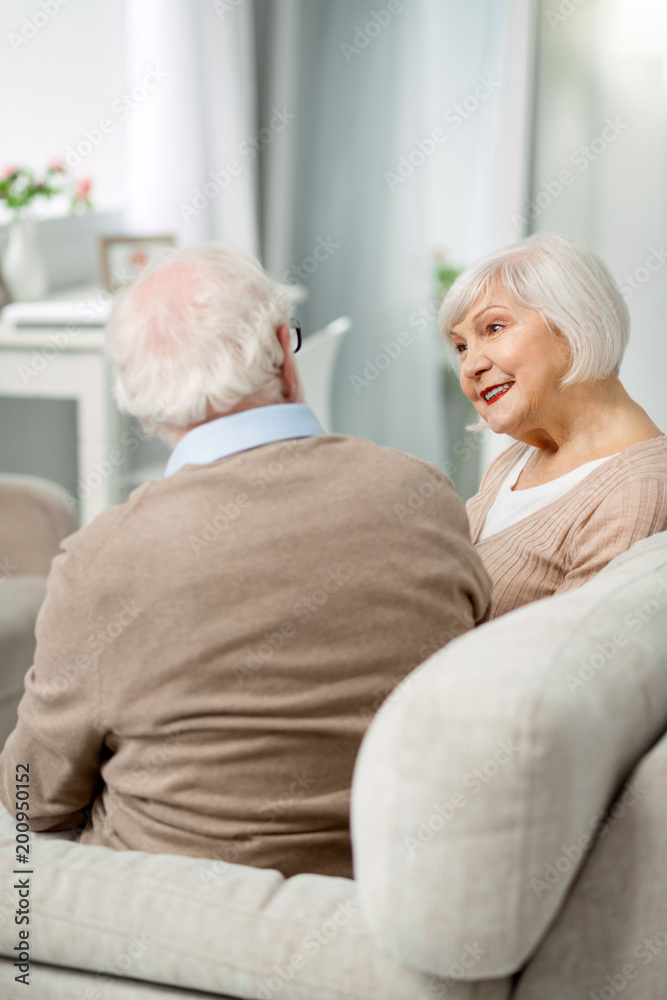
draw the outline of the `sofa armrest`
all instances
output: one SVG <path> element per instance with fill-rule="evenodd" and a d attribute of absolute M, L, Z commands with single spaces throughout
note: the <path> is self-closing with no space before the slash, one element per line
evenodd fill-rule
<path fill-rule="evenodd" d="M 450 643 L 409 676 L 380 709 L 366 734 L 357 759 L 352 788 L 352 827 L 354 866 L 363 912 L 379 943 L 393 958 L 437 974 L 451 964 L 466 942 L 477 942 L 477 956 L 462 972 L 462 980 L 508 975 L 521 969 L 545 937 L 586 859 L 595 829 L 633 767 L 667 727 L 667 675 L 664 650 L 667 646 L 667 532 L 642 542 L 580 589 L 532 603 L 477 628 Z M 539 890 L 546 871 L 573 843 L 578 848 L 548 892 Z"/>

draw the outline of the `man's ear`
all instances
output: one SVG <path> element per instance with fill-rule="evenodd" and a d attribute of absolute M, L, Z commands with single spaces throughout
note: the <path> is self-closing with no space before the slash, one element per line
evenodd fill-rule
<path fill-rule="evenodd" d="M 286 324 L 282 324 L 277 331 L 277 336 L 283 351 L 284 359 L 281 368 L 281 377 L 283 385 L 283 395 L 286 402 L 304 402 L 304 396 L 295 356 L 291 348 L 291 334 L 290 327 Z"/>

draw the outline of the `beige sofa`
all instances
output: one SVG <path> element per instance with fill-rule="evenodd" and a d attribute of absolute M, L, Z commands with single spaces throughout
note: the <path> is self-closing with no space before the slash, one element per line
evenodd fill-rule
<path fill-rule="evenodd" d="M 15 725 L 17 706 L 23 691 L 23 677 L 32 663 L 35 643 L 34 634 L 35 619 L 45 595 L 45 585 L 51 562 L 59 550 L 60 541 L 77 528 L 76 508 L 72 497 L 57 485 L 38 477 L 2 474 L 0 478 L 0 749 Z"/>
<path fill-rule="evenodd" d="M 416 670 L 382 706 L 362 745 L 354 775 L 352 821 L 356 881 L 305 874 L 285 880 L 279 873 L 212 861 L 81 846 L 56 834 L 31 834 L 30 898 L 30 993 L 17 981 L 17 883 L 14 816 L 0 815 L 0 996 L 49 1000 L 184 1000 L 199 997 L 388 1000 L 666 1000 L 667 990 L 667 533 L 642 541 L 580 590 L 528 606 L 459 638 Z"/>

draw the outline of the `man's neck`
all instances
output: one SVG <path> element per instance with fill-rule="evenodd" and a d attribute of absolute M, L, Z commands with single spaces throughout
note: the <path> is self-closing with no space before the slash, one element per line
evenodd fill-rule
<path fill-rule="evenodd" d="M 256 396 L 246 397 L 233 407 L 224 413 L 216 412 L 207 402 L 206 416 L 204 420 L 184 428 L 172 426 L 173 434 L 172 440 L 175 446 L 188 432 L 199 426 L 217 419 L 256 408 L 290 402 L 289 400 L 283 399 L 268 399 L 255 395 Z"/>

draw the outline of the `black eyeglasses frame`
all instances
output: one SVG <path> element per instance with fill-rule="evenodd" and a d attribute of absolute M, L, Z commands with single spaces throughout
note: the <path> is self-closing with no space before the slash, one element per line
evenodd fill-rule
<path fill-rule="evenodd" d="M 297 339 L 297 345 L 293 351 L 294 354 L 298 353 L 301 348 L 302 344 L 302 336 L 300 323 L 296 320 L 291 320 L 289 325 L 292 330 L 296 333 Z"/>

